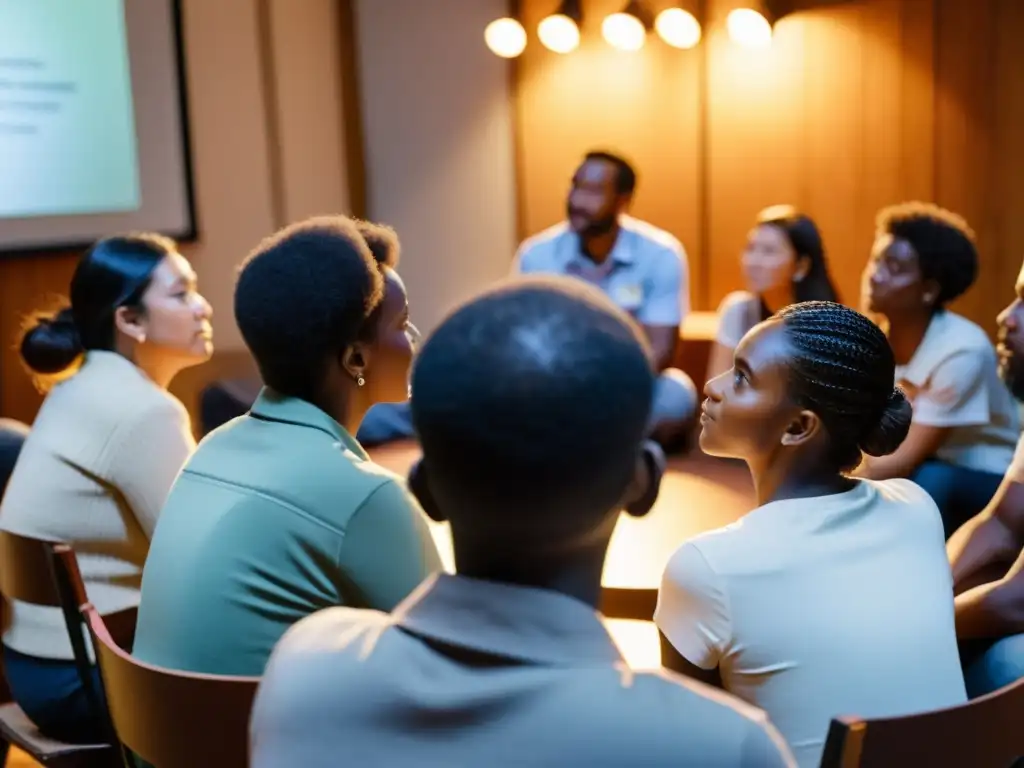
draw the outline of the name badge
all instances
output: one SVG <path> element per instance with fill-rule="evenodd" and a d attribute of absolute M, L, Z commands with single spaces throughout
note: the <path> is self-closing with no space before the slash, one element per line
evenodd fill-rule
<path fill-rule="evenodd" d="M 642 285 L 633 284 L 619 285 L 614 289 L 612 299 L 623 309 L 629 310 L 639 308 L 643 301 L 643 289 Z"/>

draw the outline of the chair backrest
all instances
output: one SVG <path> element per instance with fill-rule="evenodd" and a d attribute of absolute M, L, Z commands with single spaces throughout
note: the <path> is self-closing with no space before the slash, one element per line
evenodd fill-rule
<path fill-rule="evenodd" d="M 62 603 L 55 579 L 53 567 L 53 548 L 57 543 L 0 530 L 0 592 L 8 599 L 30 604 L 49 607 L 60 607 Z"/>
<path fill-rule="evenodd" d="M 1024 730 L 1019 727 L 1024 705 L 1024 678 L 997 691 L 956 707 L 907 716 L 867 720 L 851 717 L 834 718 L 829 730 L 821 763 L 821 768 L 904 768 L 908 766 L 928 766 L 934 768 L 969 766 L 980 768 L 1011 768 L 1024 754 Z"/>
<path fill-rule="evenodd" d="M 172 671 L 144 663 L 130 656 L 113 641 L 102 618 L 90 604 L 83 609 L 93 639 L 108 705 L 118 737 L 124 745 L 146 761 L 162 768 L 193 768 L 210 765 L 220 768 L 246 768 L 248 764 L 248 722 L 259 679 L 255 677 L 235 677 Z"/>

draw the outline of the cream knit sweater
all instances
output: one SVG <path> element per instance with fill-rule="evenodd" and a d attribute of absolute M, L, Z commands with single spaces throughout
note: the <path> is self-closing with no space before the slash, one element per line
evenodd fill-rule
<path fill-rule="evenodd" d="M 138 605 L 141 574 L 156 522 L 172 483 L 195 445 L 186 411 L 179 401 L 153 384 L 134 364 L 114 352 L 90 351 L 80 371 L 54 387 L 45 400 L 27 438 L 0 506 L 0 528 L 20 534 L 70 543 L 76 551 L 89 598 L 102 615 Z M 9 628 L 2 638 L 6 645 L 22 653 L 45 658 L 72 659 L 72 652 L 60 610 L 15 603 Z"/>

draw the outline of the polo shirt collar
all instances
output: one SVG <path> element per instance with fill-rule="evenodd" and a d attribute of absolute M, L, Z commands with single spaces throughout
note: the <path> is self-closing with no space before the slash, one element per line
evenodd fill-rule
<path fill-rule="evenodd" d="M 314 405 L 302 399 L 284 395 L 277 392 L 269 387 L 264 386 L 250 410 L 251 414 L 263 420 L 285 423 L 311 428 L 324 432 L 361 459 L 368 460 L 369 456 L 363 448 L 342 426 L 326 413 Z"/>
<path fill-rule="evenodd" d="M 920 343 L 908 363 L 898 369 L 899 377 L 917 388 L 924 387 L 937 366 L 949 356 L 960 349 L 961 341 L 951 323 L 951 315 L 945 310 L 939 310 L 933 316 Z"/>
<path fill-rule="evenodd" d="M 538 665 L 575 667 L 624 663 L 623 658 L 596 611 L 582 602 L 558 592 L 476 579 L 457 575 L 437 574 L 426 581 L 395 609 L 392 615 L 394 623 L 407 632 L 451 646 Z"/>
<path fill-rule="evenodd" d="M 602 267 L 607 267 L 613 264 L 632 265 L 636 258 L 634 238 L 631 231 L 626 228 L 629 217 L 622 215 L 619 220 L 620 227 L 618 235 L 607 260 L 601 265 L 597 265 L 583 253 L 581 238 L 570 229 L 566 230 L 573 247 L 569 259 L 570 263 L 574 262 L 591 270 Z"/>

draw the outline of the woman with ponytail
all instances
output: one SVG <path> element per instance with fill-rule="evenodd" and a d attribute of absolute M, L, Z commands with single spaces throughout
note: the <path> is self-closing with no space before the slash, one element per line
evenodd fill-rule
<path fill-rule="evenodd" d="M 212 352 L 211 308 L 196 289 L 196 274 L 171 240 L 154 234 L 134 234 L 103 239 L 86 252 L 77 266 L 70 285 L 70 304 L 54 313 L 34 315 L 26 325 L 19 349 L 25 366 L 47 396 L 26 439 L 0 507 L 0 528 L 19 534 L 69 543 L 76 551 L 90 600 L 103 615 L 131 609 L 138 606 L 141 574 L 157 518 L 175 476 L 194 447 L 188 416 L 181 403 L 166 391 L 178 371 L 207 360 Z M 63 741 L 86 742 L 104 739 L 103 725 L 95 720 L 76 669 L 61 611 L 15 603 L 3 639 L 3 662 L 13 697 L 44 734 Z"/>
<path fill-rule="evenodd" d="M 955 635 L 951 576 L 945 553 L 942 522 L 936 505 L 925 491 L 907 479 L 875 481 L 850 477 L 864 455 L 885 456 L 897 450 L 910 429 L 912 408 L 902 390 L 894 387 L 895 358 L 884 333 L 863 315 L 830 301 L 793 304 L 748 332 L 737 346 L 731 368 L 706 384 L 700 443 L 705 453 L 744 460 L 752 473 L 758 506 L 738 523 L 691 539 L 675 552 L 664 573 L 655 619 L 662 636 L 663 663 L 672 669 L 719 686 L 766 711 L 794 751 L 800 766 L 818 766 L 830 718 L 849 711 L 868 718 L 906 714 L 962 704 L 966 699 Z"/>

